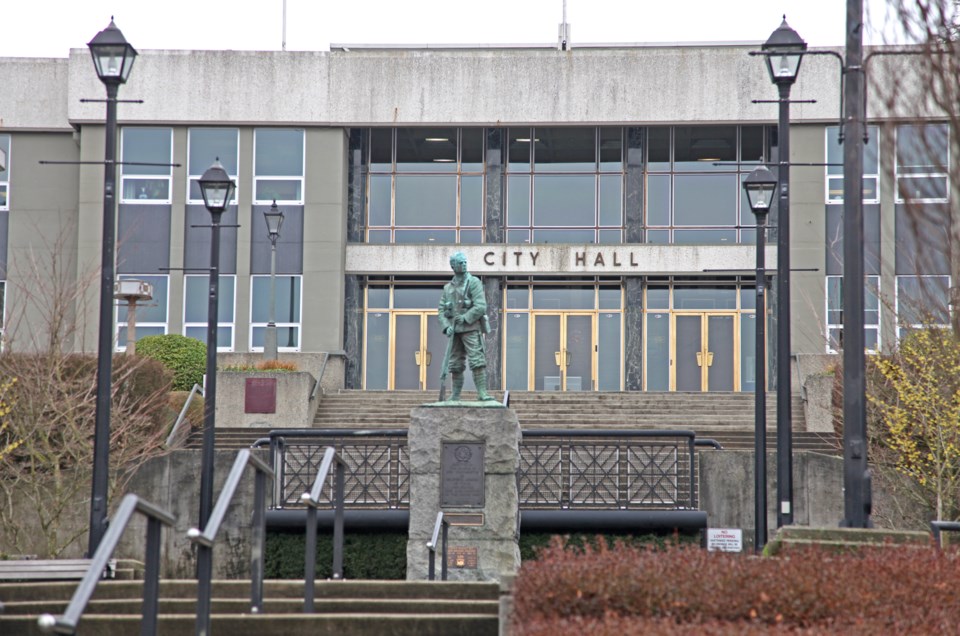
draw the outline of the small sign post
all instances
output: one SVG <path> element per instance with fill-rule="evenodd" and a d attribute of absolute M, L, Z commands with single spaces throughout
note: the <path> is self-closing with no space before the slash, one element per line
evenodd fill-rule
<path fill-rule="evenodd" d="M 742 552 L 743 548 L 742 533 L 742 529 L 716 528 L 707 528 L 707 545 L 708 551 Z"/>

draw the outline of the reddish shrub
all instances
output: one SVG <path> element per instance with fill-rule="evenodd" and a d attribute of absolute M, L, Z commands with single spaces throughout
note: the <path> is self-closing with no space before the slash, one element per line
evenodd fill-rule
<path fill-rule="evenodd" d="M 708 552 L 696 547 L 673 546 L 663 550 L 603 545 L 572 552 L 558 541 L 543 551 L 537 561 L 525 562 L 517 578 L 514 595 L 516 633 L 525 636 L 580 634 L 623 636 L 629 634 L 706 634 L 759 634 L 774 629 L 787 632 L 864 634 L 951 633 L 960 614 L 960 563 L 956 554 L 915 547 L 885 547 L 840 554 L 815 548 L 790 550 L 789 558 L 757 558 L 746 555 Z"/>

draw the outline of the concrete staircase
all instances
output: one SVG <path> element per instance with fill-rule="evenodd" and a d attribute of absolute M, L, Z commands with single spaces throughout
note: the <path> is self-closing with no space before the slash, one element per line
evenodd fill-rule
<path fill-rule="evenodd" d="M 291 636 L 368 636 L 374 634 L 397 636 L 486 636 L 498 633 L 499 587 L 493 583 L 375 581 L 318 581 L 315 590 L 315 613 L 303 614 L 303 581 L 266 581 L 264 585 L 264 605 L 262 614 L 250 614 L 250 581 L 214 581 L 212 609 L 212 633 L 234 636 L 265 636 L 270 633 Z M 40 634 L 36 618 L 43 613 L 62 614 L 76 587 L 76 582 L 0 583 L 0 600 L 6 609 L 0 616 L 0 635 L 11 636 Z M 79 625 L 78 633 L 104 636 L 125 636 L 140 632 L 142 581 L 105 581 L 100 583 Z M 167 580 L 161 582 L 158 632 L 167 636 L 193 635 L 195 629 L 196 581 Z"/>
<path fill-rule="evenodd" d="M 516 411 L 522 428 L 565 428 L 693 429 L 699 437 L 716 439 L 727 449 L 753 449 L 754 393 L 687 393 L 631 392 L 609 393 L 511 392 L 510 405 Z M 406 428 L 411 410 L 421 404 L 436 401 L 437 392 L 403 391 L 342 391 L 323 396 L 312 425 L 317 428 Z M 834 435 L 806 431 L 803 405 L 799 396 L 794 396 L 791 406 L 794 449 L 839 454 L 839 444 Z M 217 428 L 217 448 L 241 448 L 268 434 L 270 429 Z M 767 421 L 768 443 L 775 444 L 776 394 L 767 395 Z M 195 433 L 187 447 L 200 448 L 200 435 Z M 503 393 L 495 392 L 499 400 Z"/>

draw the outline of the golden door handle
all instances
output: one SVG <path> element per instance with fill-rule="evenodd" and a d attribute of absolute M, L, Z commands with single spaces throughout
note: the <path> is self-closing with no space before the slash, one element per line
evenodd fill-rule
<path fill-rule="evenodd" d="M 714 357 L 714 353 L 712 352 L 707 352 L 707 356 L 706 361 L 708 367 L 712 367 Z"/>
<path fill-rule="evenodd" d="M 420 352 L 419 350 L 414 352 L 415 360 L 415 362 L 417 366 L 421 366 L 421 350 Z"/>
<path fill-rule="evenodd" d="M 698 367 L 702 367 L 703 365 L 703 353 L 699 351 L 696 354 L 697 361 Z"/>
<path fill-rule="evenodd" d="M 432 360 L 432 352 L 428 351 L 426 353 L 426 366 L 430 367 Z"/>
<path fill-rule="evenodd" d="M 561 365 L 561 351 L 556 351 L 555 354 L 555 362 L 558 367 L 562 366 Z"/>

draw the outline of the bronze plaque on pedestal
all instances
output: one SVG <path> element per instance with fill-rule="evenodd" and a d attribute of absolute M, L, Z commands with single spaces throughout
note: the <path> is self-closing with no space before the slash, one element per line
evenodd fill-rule
<path fill-rule="evenodd" d="M 443 442 L 441 456 L 440 507 L 453 507 L 482 508 L 485 504 L 484 469 L 484 443 L 466 442 Z"/>
<path fill-rule="evenodd" d="M 460 569 L 477 569 L 478 565 L 478 547 L 454 546 L 448 547 L 448 567 Z"/>
<path fill-rule="evenodd" d="M 254 413 L 271 414 L 276 413 L 277 382 L 276 378 L 247 378 L 245 381 L 245 396 L 244 413 Z"/>

